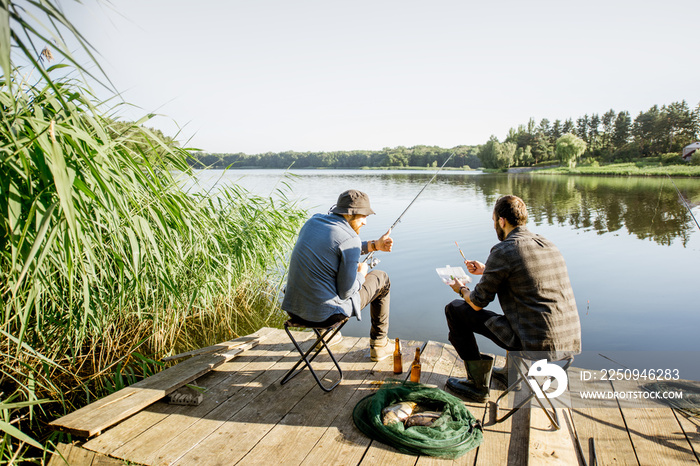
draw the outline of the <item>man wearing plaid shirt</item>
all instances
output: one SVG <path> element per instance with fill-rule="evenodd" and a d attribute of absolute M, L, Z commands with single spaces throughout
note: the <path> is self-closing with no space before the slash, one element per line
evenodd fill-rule
<path fill-rule="evenodd" d="M 520 198 L 511 195 L 498 198 L 493 213 L 494 227 L 500 242 L 492 248 L 486 264 L 473 260 L 464 260 L 470 274 L 483 276 L 472 291 L 457 279 L 448 284 L 462 298 L 449 303 L 445 309 L 449 332 L 449 339 L 465 363 L 469 379 L 450 378 L 446 385 L 452 390 L 472 400 L 482 402 L 488 400 L 490 379 L 493 366 L 493 357 L 480 353 L 474 333 L 484 335 L 506 350 L 515 351 L 543 352 L 553 358 L 579 353 L 581 349 L 581 335 L 579 317 L 565 262 L 555 245 L 541 236 L 530 232 L 525 226 L 527 219 L 527 207 Z M 504 315 L 484 309 L 497 295 Z"/>

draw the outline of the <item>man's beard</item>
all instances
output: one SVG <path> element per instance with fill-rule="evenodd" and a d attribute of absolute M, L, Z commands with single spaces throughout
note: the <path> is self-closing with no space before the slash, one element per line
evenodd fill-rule
<path fill-rule="evenodd" d="M 503 230 L 498 222 L 496 222 L 495 225 L 496 232 L 498 237 L 499 241 L 503 241 L 505 238 L 505 231 Z"/>

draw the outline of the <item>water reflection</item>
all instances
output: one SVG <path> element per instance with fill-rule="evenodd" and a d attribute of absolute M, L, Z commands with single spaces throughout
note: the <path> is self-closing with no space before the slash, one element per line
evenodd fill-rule
<path fill-rule="evenodd" d="M 624 231 L 641 239 L 650 240 L 662 245 L 669 245 L 677 238 L 685 246 L 696 226 L 690 214 L 680 199 L 671 181 L 666 178 L 623 178 L 582 176 L 578 177 L 530 174 L 512 175 L 487 175 L 466 178 L 486 200 L 487 205 L 493 205 L 498 197 L 505 193 L 516 193 L 526 201 L 532 223 L 538 225 L 544 223 L 551 225 L 567 226 L 587 231 L 593 230 L 600 234 Z M 696 180 L 683 179 L 674 181 L 685 199 L 696 205 L 700 197 L 700 183 Z M 448 176 L 445 183 L 461 185 L 466 180 Z"/>
<path fill-rule="evenodd" d="M 676 238 L 686 247 L 692 232 L 697 228 L 692 217 L 678 196 L 674 183 L 688 203 L 694 208 L 700 205 L 700 182 L 696 179 L 670 179 L 663 177 L 616 177 L 547 175 L 534 173 L 514 174 L 483 174 L 479 172 L 457 172 L 443 171 L 433 183 L 439 187 L 431 187 L 430 198 L 447 201 L 454 198 L 457 191 L 462 198 L 472 196 L 484 199 L 486 206 L 492 206 L 500 195 L 511 193 L 519 195 L 527 203 L 531 221 L 536 225 L 545 224 L 571 227 L 600 234 L 624 232 L 643 240 L 650 240 L 661 245 L 670 245 Z M 336 191 L 359 185 L 370 191 L 370 186 L 379 191 L 389 190 L 394 198 L 412 198 L 433 176 L 433 172 L 390 170 L 385 171 L 361 170 L 292 170 L 292 189 L 313 200 L 324 199 L 323 204 L 306 205 L 313 209 L 330 207 L 337 195 Z M 259 194 L 271 194 L 285 176 L 281 170 L 205 170 L 198 177 L 205 188 L 209 182 L 234 181 Z M 333 195 L 327 190 L 333 186 Z"/>

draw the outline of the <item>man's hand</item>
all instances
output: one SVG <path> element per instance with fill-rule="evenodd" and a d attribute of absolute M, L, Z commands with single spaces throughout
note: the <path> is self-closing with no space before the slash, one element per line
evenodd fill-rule
<path fill-rule="evenodd" d="M 461 288 L 465 286 L 459 279 L 455 279 L 447 282 L 447 283 L 452 289 L 455 293 L 460 293 Z"/>
<path fill-rule="evenodd" d="M 465 260 L 464 262 L 467 267 L 467 269 L 470 274 L 477 275 L 481 275 L 483 274 L 485 270 L 485 266 L 484 264 L 474 260 Z"/>
<path fill-rule="evenodd" d="M 360 262 L 358 265 L 357 272 L 363 276 L 363 277 L 366 276 L 366 275 L 368 271 L 368 264 L 364 262 Z"/>
<path fill-rule="evenodd" d="M 463 282 L 458 279 L 454 279 L 447 282 L 447 284 L 451 287 L 454 292 L 459 294 L 461 298 L 465 300 L 465 302 L 471 306 L 476 312 L 482 309 L 482 308 L 475 305 L 471 300 L 469 291 L 462 294 L 461 289 L 466 286 Z M 483 264 L 473 261 L 482 266 L 483 270 Z"/>
<path fill-rule="evenodd" d="M 393 239 L 389 236 L 391 232 L 390 228 L 386 233 L 377 240 L 376 240 L 374 244 L 378 251 L 391 252 L 393 245 Z"/>

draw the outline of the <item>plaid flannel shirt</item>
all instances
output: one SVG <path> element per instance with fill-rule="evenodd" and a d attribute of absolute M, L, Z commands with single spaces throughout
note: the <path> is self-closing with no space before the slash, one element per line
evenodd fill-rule
<path fill-rule="evenodd" d="M 490 319 L 484 324 L 505 343 L 515 347 L 520 346 L 526 352 L 545 352 L 553 359 L 581 352 L 581 332 L 578 312 L 564 259 L 555 245 L 543 237 L 530 232 L 526 227 L 517 227 L 507 237 L 492 248 L 486 263 L 484 273 L 469 297 L 475 305 L 484 308 L 497 296 L 504 314 Z"/>

